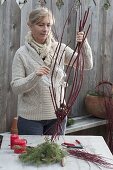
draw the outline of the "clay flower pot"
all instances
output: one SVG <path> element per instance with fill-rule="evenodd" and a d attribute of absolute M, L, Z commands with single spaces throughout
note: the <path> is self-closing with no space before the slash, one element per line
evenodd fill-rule
<path fill-rule="evenodd" d="M 17 124 L 18 118 L 16 117 L 14 117 L 11 125 L 11 134 L 18 134 Z"/>
<path fill-rule="evenodd" d="M 112 104 L 113 106 L 113 99 L 111 98 L 106 97 L 102 96 L 96 96 L 88 94 L 85 98 L 85 106 L 88 113 L 100 118 L 106 118 L 107 114 L 106 116 L 106 104 L 109 106 L 108 104 Z"/>

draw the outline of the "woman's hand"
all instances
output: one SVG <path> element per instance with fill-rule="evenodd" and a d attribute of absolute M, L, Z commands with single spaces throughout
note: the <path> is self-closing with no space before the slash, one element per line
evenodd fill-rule
<path fill-rule="evenodd" d="M 44 66 L 40 67 L 37 71 L 36 69 L 36 73 L 39 77 L 40 76 L 44 75 L 49 74 L 50 70 L 50 68 L 46 66 Z"/>
<path fill-rule="evenodd" d="M 78 42 L 82 42 L 85 34 L 83 33 L 85 32 L 78 32 L 76 38 L 77 43 Z"/>

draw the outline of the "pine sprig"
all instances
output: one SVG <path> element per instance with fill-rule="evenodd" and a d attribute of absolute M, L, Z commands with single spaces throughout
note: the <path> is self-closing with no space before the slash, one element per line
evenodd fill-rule
<path fill-rule="evenodd" d="M 61 149 L 59 145 L 55 143 L 50 141 L 47 141 L 41 144 L 36 147 L 27 147 L 27 152 L 23 154 L 22 153 L 19 157 L 20 159 L 23 163 L 36 165 L 38 166 L 42 164 L 51 164 L 59 162 L 61 162 L 62 158 L 66 156 L 66 152 Z"/>

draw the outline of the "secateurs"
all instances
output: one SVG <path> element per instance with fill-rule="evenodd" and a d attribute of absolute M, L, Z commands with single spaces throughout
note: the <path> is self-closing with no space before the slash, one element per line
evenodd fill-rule
<path fill-rule="evenodd" d="M 83 147 L 81 143 L 79 142 L 81 141 L 75 140 L 75 143 L 71 143 L 65 142 L 61 144 L 63 146 L 67 148 L 74 148 L 79 149 L 83 149 Z"/>

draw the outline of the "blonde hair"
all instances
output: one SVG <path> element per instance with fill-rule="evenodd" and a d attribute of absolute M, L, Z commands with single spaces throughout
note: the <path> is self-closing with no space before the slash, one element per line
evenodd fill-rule
<path fill-rule="evenodd" d="M 45 17 L 49 16 L 50 18 L 50 24 L 52 25 L 55 21 L 54 17 L 52 13 L 48 8 L 44 7 L 39 7 L 41 8 L 38 8 L 32 11 L 29 15 L 29 19 L 28 24 L 32 24 L 31 25 L 36 23 L 40 23 Z"/>

